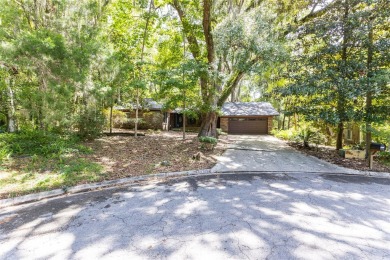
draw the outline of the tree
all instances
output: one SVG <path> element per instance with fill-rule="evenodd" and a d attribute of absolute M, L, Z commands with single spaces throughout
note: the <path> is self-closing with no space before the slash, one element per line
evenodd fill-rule
<path fill-rule="evenodd" d="M 110 17 L 113 21 L 110 27 L 111 33 L 111 40 L 116 50 L 120 55 L 121 62 L 126 63 L 131 75 L 127 76 L 128 79 L 127 84 L 128 88 L 124 91 L 130 92 L 133 91 L 136 93 L 129 95 L 135 98 L 135 109 L 136 113 L 135 124 L 135 134 L 137 137 L 138 120 L 139 122 L 138 114 L 140 106 L 140 99 L 147 87 L 149 76 L 146 72 L 151 61 L 148 57 L 148 48 L 151 46 L 150 35 L 154 30 L 154 21 L 156 8 L 153 0 L 145 1 L 131 1 L 133 0 L 115 2 L 111 8 Z"/>
<path fill-rule="evenodd" d="M 98 57 L 104 45 L 101 38 L 102 16 L 109 1 L 102 0 L 88 1 L 68 1 L 64 2 L 50 1 L 21 1 L 7 0 L 0 10 L 0 17 L 2 24 L 0 31 L 2 42 L 0 49 L 1 62 L 6 65 L 17 69 L 18 73 L 11 82 L 15 82 L 13 92 L 17 106 L 24 109 L 28 113 L 18 117 L 23 123 L 23 127 L 27 126 L 44 130 L 67 131 L 76 129 L 93 130 L 100 124 L 88 125 L 98 119 L 101 112 L 97 87 L 94 75 L 100 65 L 93 60 Z"/>
<path fill-rule="evenodd" d="M 180 19 L 185 36 L 189 45 L 188 48 L 194 59 L 202 68 L 200 78 L 200 85 L 202 100 L 202 123 L 199 136 L 216 136 L 217 112 L 245 75 L 264 62 L 276 59 L 280 47 L 277 43 L 277 34 L 271 26 L 275 16 L 269 15 L 272 11 L 265 4 L 256 6 L 250 1 L 230 2 L 209 0 L 188 2 L 176 0 L 169 3 L 174 7 Z"/>
<path fill-rule="evenodd" d="M 303 114 L 307 120 L 314 121 L 321 120 L 328 124 L 337 125 L 337 136 L 336 149 L 342 149 L 344 123 L 356 119 L 358 115 L 355 105 L 360 96 L 359 72 L 365 66 L 360 57 L 361 48 L 357 47 L 360 43 L 360 39 L 354 37 L 357 21 L 355 13 L 361 1 L 345 0 L 333 2 L 321 16 L 317 17 L 306 23 L 296 32 L 296 47 L 293 61 L 294 65 L 289 72 L 290 84 L 280 92 L 285 96 L 295 96 L 299 101 L 293 112 Z"/>

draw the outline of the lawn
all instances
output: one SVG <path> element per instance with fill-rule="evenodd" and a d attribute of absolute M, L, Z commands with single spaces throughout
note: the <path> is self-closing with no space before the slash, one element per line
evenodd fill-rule
<path fill-rule="evenodd" d="M 71 136 L 65 136 L 36 132 L 15 134 L 0 134 L 0 199 L 7 198 L 41 191 L 45 191 L 57 188 L 65 188 L 76 185 L 133 176 L 163 172 L 181 171 L 211 168 L 215 164 L 214 155 L 221 154 L 224 150 L 223 139 L 213 151 L 203 151 L 195 134 L 187 134 L 186 140 L 182 140 L 181 133 L 170 132 L 156 133 L 148 133 L 143 136 L 136 137 L 130 136 L 105 136 L 90 142 L 82 142 Z M 193 157 L 200 152 L 200 156 Z"/>

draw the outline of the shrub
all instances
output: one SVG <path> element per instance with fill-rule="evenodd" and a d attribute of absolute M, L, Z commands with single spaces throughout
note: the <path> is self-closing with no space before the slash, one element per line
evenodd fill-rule
<path fill-rule="evenodd" d="M 78 153 L 88 153 L 89 149 L 81 145 L 77 144 L 79 140 L 74 136 L 68 136 L 60 135 L 48 132 L 38 131 L 25 131 L 25 132 L 1 134 L 0 137 L 0 150 L 6 151 L 10 154 L 17 155 L 17 156 L 24 155 L 36 155 L 46 157 L 53 157 L 58 156 L 64 154 L 77 152 Z"/>
<path fill-rule="evenodd" d="M 0 142 L 0 163 L 1 163 L 8 159 L 12 153 L 10 150 L 9 146 L 4 142 Z"/>
<path fill-rule="evenodd" d="M 161 129 L 163 120 L 163 114 L 151 111 L 149 112 L 144 112 L 143 114 L 143 118 L 145 122 L 147 127 L 155 130 L 160 129 Z"/>
<path fill-rule="evenodd" d="M 77 119 L 76 119 L 78 131 L 77 135 L 81 138 L 84 139 L 93 139 L 97 137 L 102 134 L 104 126 L 104 117 L 102 112 L 91 108 L 87 108 L 87 109 L 78 115 Z"/>
<path fill-rule="evenodd" d="M 227 135 L 227 133 L 222 131 L 222 129 L 221 128 L 217 128 L 217 132 L 218 136 L 221 135 Z"/>
<path fill-rule="evenodd" d="M 126 113 L 123 112 L 118 110 L 113 109 L 112 114 L 112 123 L 113 127 L 117 128 L 121 128 L 127 121 L 127 117 Z M 110 127 L 110 109 L 106 109 L 102 112 L 104 113 L 105 121 L 105 126 L 108 130 Z"/>
<path fill-rule="evenodd" d="M 290 129 L 284 130 L 274 130 L 271 132 L 274 136 L 288 141 L 301 142 L 305 147 L 309 147 L 309 143 L 313 143 L 317 145 L 317 146 L 320 144 L 325 142 L 325 135 L 322 134 L 320 130 L 308 124 L 307 125 L 303 125 L 299 130 Z"/>
<path fill-rule="evenodd" d="M 298 132 L 292 129 L 288 129 L 286 130 L 272 130 L 271 134 L 272 133 L 275 137 L 285 140 L 289 141 L 293 141 L 296 140 L 297 136 L 298 136 Z"/>
<path fill-rule="evenodd" d="M 303 143 L 303 146 L 308 148 L 309 147 L 309 143 L 314 143 L 318 146 L 320 143 L 324 143 L 325 139 L 325 136 L 321 133 L 319 129 L 316 128 L 309 124 L 305 124 L 307 125 L 303 125 L 299 131 L 297 137 L 297 141 L 299 141 Z"/>
<path fill-rule="evenodd" d="M 208 150 L 213 150 L 216 145 L 217 145 L 218 141 L 216 138 L 207 136 L 202 136 L 198 138 L 201 143 L 201 149 Z"/>

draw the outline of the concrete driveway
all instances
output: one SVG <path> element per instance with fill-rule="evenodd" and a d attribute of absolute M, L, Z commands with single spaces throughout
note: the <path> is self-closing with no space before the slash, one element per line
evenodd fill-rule
<path fill-rule="evenodd" d="M 259 173 L 255 174 L 223 174 L 186 178 L 142 186 L 133 186 L 69 196 L 0 210 L 0 259 L 390 259 L 390 179 L 346 175 L 290 173 Z"/>
<path fill-rule="evenodd" d="M 218 163 L 212 170 L 214 172 L 251 172 L 255 171 L 278 172 L 326 172 L 330 173 L 353 172 L 353 170 L 346 169 L 321 160 L 311 156 L 308 156 L 297 151 L 290 147 L 283 141 L 268 135 L 250 136 L 240 135 L 234 136 L 232 135 L 227 138 L 236 142 L 234 145 L 230 145 L 227 151 L 221 156 L 217 157 Z"/>

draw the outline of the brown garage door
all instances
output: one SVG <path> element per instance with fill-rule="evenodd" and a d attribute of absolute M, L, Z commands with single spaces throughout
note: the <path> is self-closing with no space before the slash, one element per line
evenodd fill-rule
<path fill-rule="evenodd" d="M 229 118 L 229 125 L 228 130 L 229 134 L 267 134 L 268 132 L 268 122 L 267 118 Z"/>

